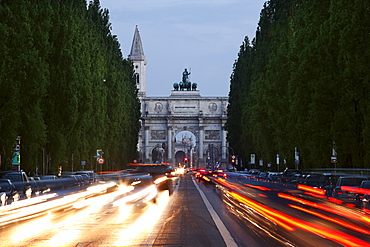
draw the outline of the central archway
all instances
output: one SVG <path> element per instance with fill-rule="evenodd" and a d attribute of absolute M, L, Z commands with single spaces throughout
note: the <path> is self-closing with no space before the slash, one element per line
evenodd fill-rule
<path fill-rule="evenodd" d="M 190 131 L 184 130 L 177 133 L 174 140 L 175 162 L 176 166 L 181 166 L 185 167 L 190 168 L 194 167 L 196 160 L 195 149 L 196 151 L 196 136 Z"/>

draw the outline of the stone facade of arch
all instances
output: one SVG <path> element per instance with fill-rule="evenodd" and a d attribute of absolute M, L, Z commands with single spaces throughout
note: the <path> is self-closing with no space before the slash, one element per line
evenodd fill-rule
<path fill-rule="evenodd" d="M 223 164 L 226 164 L 227 149 L 225 124 L 227 117 L 227 113 L 228 97 L 202 97 L 199 91 L 172 91 L 170 97 L 141 97 L 142 116 L 141 121 L 142 126 L 139 136 L 138 150 L 141 154 L 142 162 L 152 162 L 151 151 L 154 147 L 159 146 L 164 149 L 163 162 L 167 162 L 177 167 L 175 155 L 178 151 L 184 151 L 184 147 L 176 145 L 175 136 L 182 131 L 190 131 L 195 137 L 195 147 L 191 147 L 184 152 L 189 156 L 191 165 L 196 168 L 201 167 L 206 167 L 208 150 L 211 145 L 219 150 L 217 159 Z"/>

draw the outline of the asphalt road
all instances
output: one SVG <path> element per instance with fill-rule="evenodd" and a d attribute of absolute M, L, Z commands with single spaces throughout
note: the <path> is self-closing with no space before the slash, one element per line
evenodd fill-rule
<path fill-rule="evenodd" d="M 108 190 L 97 186 L 75 193 L 56 196 L 49 194 L 49 198 L 39 197 L 17 202 L 9 206 L 0 207 L 0 246 L 172 246 L 213 246 L 217 247 L 254 246 L 370 246 L 370 217 L 357 209 L 335 204 L 327 199 L 315 197 L 300 190 L 269 182 L 247 179 L 231 172 L 227 178 L 216 178 L 215 183 L 195 180 L 191 174 L 181 175 L 172 181 L 177 184 L 175 191 L 171 194 L 167 191 L 160 191 L 154 199 L 152 187 L 144 187 L 130 191 L 126 186 L 115 190 Z"/>
<path fill-rule="evenodd" d="M 179 186 L 177 191 L 173 196 L 173 201 L 162 224 L 157 237 L 153 243 L 153 246 L 213 246 L 217 247 L 228 246 L 286 246 L 272 237 L 243 221 L 230 212 L 221 198 L 213 184 L 196 180 L 190 175 L 182 175 L 179 181 Z"/>

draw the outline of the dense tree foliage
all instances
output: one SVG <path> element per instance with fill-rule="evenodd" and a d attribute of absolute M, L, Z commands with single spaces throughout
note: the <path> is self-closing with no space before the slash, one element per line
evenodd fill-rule
<path fill-rule="evenodd" d="M 294 149 L 298 149 L 300 156 L 299 168 L 335 167 L 330 161 L 333 147 L 337 152 L 337 167 L 358 168 L 369 168 L 370 148 L 370 114 L 369 110 L 370 74 L 370 18 L 369 14 L 370 2 L 361 0 L 346 1 L 342 0 L 271 0 L 266 2 L 262 9 L 256 35 L 251 44 L 245 39 L 238 55 L 231 78 L 227 126 L 229 145 L 235 148 L 246 164 L 251 153 L 255 153 L 258 159 L 263 159 L 264 163 L 273 163 L 272 169 L 276 169 L 276 154 L 280 155 L 280 171 L 283 167 L 283 160 L 286 159 L 288 167 L 295 168 Z"/>
<path fill-rule="evenodd" d="M 136 156 L 136 147 L 139 128 L 140 104 L 138 100 L 131 62 L 123 58 L 117 38 L 111 34 L 111 27 L 108 10 L 101 8 L 99 0 L 95 0 L 88 3 L 84 0 L 0 0 L 0 54 L 2 58 L 0 64 L 0 138 L 1 170 L 10 169 L 16 137 L 21 135 L 21 167 L 32 174 L 38 169 L 40 174 L 43 170 L 47 173 L 56 172 L 60 167 L 64 170 L 91 169 L 119 169 Z M 103 167 L 96 167 L 96 149 L 103 149 L 106 162 Z M 87 166 L 81 167 L 81 161 L 85 161 Z"/>

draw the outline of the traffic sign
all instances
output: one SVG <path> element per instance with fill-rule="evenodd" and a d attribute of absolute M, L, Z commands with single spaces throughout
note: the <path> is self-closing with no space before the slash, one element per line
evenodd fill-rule
<path fill-rule="evenodd" d="M 104 164 L 105 161 L 104 158 L 98 158 L 97 160 L 98 164 Z"/>

